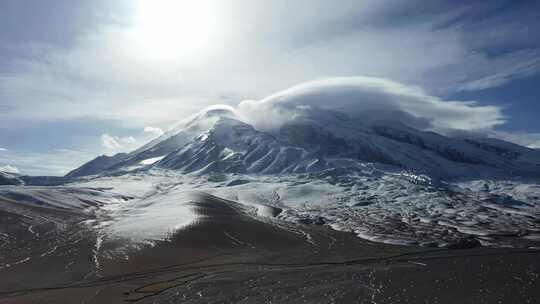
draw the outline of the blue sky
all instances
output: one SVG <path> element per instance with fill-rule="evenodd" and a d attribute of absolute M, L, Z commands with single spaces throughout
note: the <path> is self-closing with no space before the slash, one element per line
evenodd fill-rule
<path fill-rule="evenodd" d="M 470 101 L 479 106 L 495 106 L 501 122 L 491 123 L 480 115 L 474 119 L 485 120 L 481 132 L 533 147 L 540 147 L 540 124 L 536 122 L 540 109 L 540 4 L 536 1 L 401 1 L 383 0 L 349 1 L 297 0 L 253 1 L 243 0 L 217 1 L 149 0 L 96 0 L 92 1 L 60 0 L 5 0 L 0 2 L 0 166 L 15 166 L 21 173 L 60 175 L 99 154 L 111 154 L 136 148 L 180 120 L 206 106 L 214 104 L 238 105 L 242 100 L 259 99 L 303 82 L 330 77 L 359 76 L 383 78 L 423 92 L 444 102 Z"/>

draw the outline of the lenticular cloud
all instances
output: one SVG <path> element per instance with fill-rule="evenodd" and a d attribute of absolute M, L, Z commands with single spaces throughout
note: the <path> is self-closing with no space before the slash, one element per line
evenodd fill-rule
<path fill-rule="evenodd" d="M 446 101 L 434 96 L 429 95 L 419 88 L 407 86 L 387 79 L 364 77 L 343 77 L 326 79 L 304 83 L 274 94 L 261 100 L 254 100 L 244 101 L 239 104 L 237 112 L 248 122 L 260 129 L 269 129 L 277 127 L 294 117 L 299 109 L 312 108 L 318 108 L 346 113 L 350 116 L 366 119 L 378 118 L 399 120 L 417 128 L 442 131 L 450 129 L 473 130 L 481 130 L 490 129 L 505 122 L 500 107 L 479 105 L 475 102 L 451 101 Z"/>

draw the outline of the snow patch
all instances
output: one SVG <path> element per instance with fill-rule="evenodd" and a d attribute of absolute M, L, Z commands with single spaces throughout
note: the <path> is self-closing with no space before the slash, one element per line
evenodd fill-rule
<path fill-rule="evenodd" d="M 143 165 L 151 165 L 161 160 L 165 157 L 165 156 L 166 155 L 162 156 L 146 159 L 141 161 L 140 164 Z"/>

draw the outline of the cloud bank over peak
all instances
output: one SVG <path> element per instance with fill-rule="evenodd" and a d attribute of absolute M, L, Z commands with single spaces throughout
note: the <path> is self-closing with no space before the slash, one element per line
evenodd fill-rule
<path fill-rule="evenodd" d="M 339 77 L 322 79 L 301 84 L 269 96 L 261 100 L 250 100 L 239 103 L 237 112 L 243 119 L 261 129 L 274 128 L 291 119 L 301 110 L 307 108 L 318 108 L 345 113 L 351 117 L 363 119 L 397 120 L 416 128 L 434 130 L 442 132 L 449 129 L 468 130 L 488 130 L 505 123 L 505 118 L 500 107 L 488 105 L 480 105 L 472 100 L 467 102 L 446 100 L 428 94 L 418 87 L 408 86 L 388 79 L 369 77 Z"/>

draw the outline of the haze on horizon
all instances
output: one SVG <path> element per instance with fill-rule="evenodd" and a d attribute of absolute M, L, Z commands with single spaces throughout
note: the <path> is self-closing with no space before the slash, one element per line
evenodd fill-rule
<path fill-rule="evenodd" d="M 314 81 L 327 87 L 336 96 L 346 96 L 340 106 L 357 111 L 381 103 L 385 110 L 406 110 L 415 115 L 429 120 L 434 128 L 452 128 L 484 133 L 535 148 L 540 147 L 539 99 L 540 45 L 540 5 L 531 2 L 501 1 L 417 1 L 284 1 L 212 1 L 137 0 L 57 1 L 8 0 L 0 4 L 0 169 L 34 175 L 61 175 L 98 155 L 129 151 L 160 135 L 177 122 L 210 105 L 224 104 L 246 111 L 252 119 L 254 114 L 249 107 L 295 85 L 294 90 L 312 90 Z M 380 89 L 375 102 L 369 100 L 374 86 Z M 430 105 L 415 109 L 411 104 Z"/>

